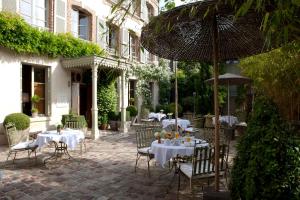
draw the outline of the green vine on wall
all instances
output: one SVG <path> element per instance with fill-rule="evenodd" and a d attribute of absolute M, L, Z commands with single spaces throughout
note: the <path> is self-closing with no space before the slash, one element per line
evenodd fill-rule
<path fill-rule="evenodd" d="M 74 57 L 86 56 L 91 55 L 97 55 L 99 56 L 104 54 L 104 51 L 96 44 L 85 41 L 74 37 L 70 33 L 64 34 L 54 34 L 50 32 L 46 31 L 41 31 L 31 26 L 24 21 L 19 15 L 11 13 L 5 12 L 0 12 L 0 46 L 8 48 L 19 53 L 24 53 L 38 55 L 43 55 L 55 58 L 60 56 L 69 58 Z"/>

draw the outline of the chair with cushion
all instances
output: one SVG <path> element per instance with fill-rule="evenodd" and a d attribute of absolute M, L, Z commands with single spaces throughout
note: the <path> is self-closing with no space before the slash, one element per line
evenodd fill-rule
<path fill-rule="evenodd" d="M 9 158 L 12 153 L 14 153 L 13 164 L 16 158 L 16 154 L 21 151 L 27 151 L 28 153 L 28 159 L 30 159 L 30 156 L 33 151 L 35 155 L 35 161 L 37 161 L 36 152 L 36 150 L 38 146 L 35 142 L 36 141 L 32 140 L 27 141 L 27 136 L 25 136 L 17 132 L 15 125 L 13 123 L 9 123 L 5 125 L 5 130 L 6 136 L 8 140 L 9 150 L 8 155 L 6 160 L 7 162 Z"/>
<path fill-rule="evenodd" d="M 155 140 L 154 133 L 153 129 L 148 127 L 140 127 L 140 128 L 136 130 L 136 136 L 137 150 L 137 154 L 135 168 L 135 173 L 136 171 L 137 165 L 139 160 L 141 156 L 143 156 L 147 157 L 147 160 L 148 174 L 150 177 L 150 172 L 149 163 L 152 158 L 154 158 L 154 154 L 151 151 L 151 143 Z"/>
<path fill-rule="evenodd" d="M 69 120 L 65 122 L 65 124 L 64 128 L 69 128 L 71 129 L 83 131 L 85 137 L 84 139 L 80 141 L 80 152 L 82 155 L 82 145 L 84 145 L 84 149 L 86 153 L 86 144 L 85 142 L 87 129 L 85 125 L 85 124 L 82 123 L 82 122 L 74 120 L 75 121 Z"/>
<path fill-rule="evenodd" d="M 179 164 L 178 185 L 178 191 L 180 188 L 180 176 L 183 175 L 189 179 L 189 184 L 191 192 L 192 190 L 192 183 L 194 180 L 198 180 L 200 179 L 205 180 L 209 183 L 210 179 L 215 176 L 215 166 L 214 161 L 215 149 L 213 146 L 207 147 L 201 147 L 196 145 L 194 149 L 194 154 L 192 158 L 192 162 L 190 163 L 181 163 Z M 220 145 L 219 158 L 220 163 L 219 165 L 220 175 L 225 175 L 225 173 L 227 166 L 226 162 L 228 150 L 227 151 L 228 147 L 227 145 Z"/>

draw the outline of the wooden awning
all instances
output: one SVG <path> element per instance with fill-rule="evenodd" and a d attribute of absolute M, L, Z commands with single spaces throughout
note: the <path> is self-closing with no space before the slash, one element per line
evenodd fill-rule
<path fill-rule="evenodd" d="M 86 56 L 84 57 L 76 58 L 72 58 L 62 59 L 61 63 L 64 68 L 69 69 L 84 68 L 89 69 L 94 66 L 98 66 L 99 69 L 103 69 L 107 68 L 110 69 L 123 70 L 127 70 L 130 66 L 131 64 L 121 60 L 109 58 L 102 57 L 96 56 Z"/>

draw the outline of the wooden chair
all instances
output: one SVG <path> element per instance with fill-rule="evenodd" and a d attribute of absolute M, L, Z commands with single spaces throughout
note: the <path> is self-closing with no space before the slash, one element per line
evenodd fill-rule
<path fill-rule="evenodd" d="M 215 149 L 213 146 L 207 147 L 201 147 L 195 146 L 193 158 L 191 163 L 181 163 L 179 164 L 178 185 L 178 191 L 180 188 L 180 176 L 182 175 L 186 176 L 189 180 L 190 191 L 191 190 L 192 192 L 192 182 L 197 179 L 201 179 L 206 180 L 209 184 L 209 179 L 210 179 L 215 176 L 215 167 L 214 162 Z M 227 167 L 226 161 L 228 150 L 227 151 L 228 147 L 227 145 L 220 145 L 220 150 L 219 154 L 220 156 L 219 160 L 220 164 L 219 165 L 220 175 L 224 175 L 226 173 L 224 173 Z"/>
<path fill-rule="evenodd" d="M 26 136 L 19 133 L 18 132 L 16 129 L 15 125 L 13 123 L 9 123 L 5 125 L 5 130 L 6 136 L 8 140 L 9 150 L 8 155 L 6 160 L 7 162 L 9 158 L 12 153 L 14 153 L 13 164 L 16 158 L 16 154 L 21 151 L 27 151 L 28 153 L 28 159 L 30 159 L 30 156 L 33 151 L 35 155 L 35 162 L 37 162 L 36 151 L 36 150 L 38 146 L 35 142 L 36 141 L 32 140 L 27 141 L 27 134 Z"/>
<path fill-rule="evenodd" d="M 152 158 L 154 158 L 154 154 L 151 151 L 151 144 L 155 139 L 154 134 L 154 130 L 153 128 L 145 127 L 140 127 L 140 128 L 136 130 L 136 136 L 137 150 L 137 154 L 135 168 L 135 173 L 137 167 L 138 161 L 142 155 L 147 157 L 147 160 L 148 174 L 150 177 L 150 172 L 149 163 Z"/>
<path fill-rule="evenodd" d="M 83 131 L 85 137 L 80 141 L 80 152 L 82 155 L 82 145 L 84 145 L 84 149 L 86 153 L 86 141 L 85 143 L 87 129 L 85 125 L 86 124 L 81 123 L 83 122 L 68 120 L 70 121 L 66 121 L 64 128 L 69 128 L 71 129 Z"/>

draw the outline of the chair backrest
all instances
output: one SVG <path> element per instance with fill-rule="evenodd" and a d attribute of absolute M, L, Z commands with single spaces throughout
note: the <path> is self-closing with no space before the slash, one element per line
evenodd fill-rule
<path fill-rule="evenodd" d="M 215 129 L 213 128 L 205 128 L 201 130 L 202 132 L 201 137 L 204 137 L 199 139 L 204 139 L 206 141 L 211 144 L 214 144 L 215 139 L 214 135 L 215 135 L 214 133 Z M 230 143 L 230 136 L 227 134 L 226 134 L 224 129 L 219 129 L 220 139 L 220 144 L 223 145 L 228 145 L 229 147 Z"/>
<path fill-rule="evenodd" d="M 8 140 L 9 147 L 11 147 L 21 142 L 26 141 L 28 137 L 27 134 L 20 132 L 22 131 L 17 131 L 17 130 L 14 124 L 12 123 L 7 123 L 5 126 L 5 130 L 6 136 Z"/>
<path fill-rule="evenodd" d="M 155 139 L 154 134 L 155 132 L 153 128 L 141 127 L 136 130 L 136 136 L 137 148 L 142 148 L 151 146 L 151 144 Z"/>
<path fill-rule="evenodd" d="M 64 128 L 68 128 L 80 130 L 81 129 L 84 127 L 82 123 L 78 121 L 66 121 L 65 124 Z"/>
<path fill-rule="evenodd" d="M 207 175 L 216 173 L 215 172 L 215 148 L 214 146 L 206 147 L 198 147 L 196 146 L 194 150 L 194 154 L 192 164 L 193 164 L 192 175 L 194 176 L 207 174 Z M 219 158 L 219 169 L 220 171 L 224 171 L 227 167 L 226 162 L 228 151 L 228 146 L 226 145 L 220 145 Z"/>

